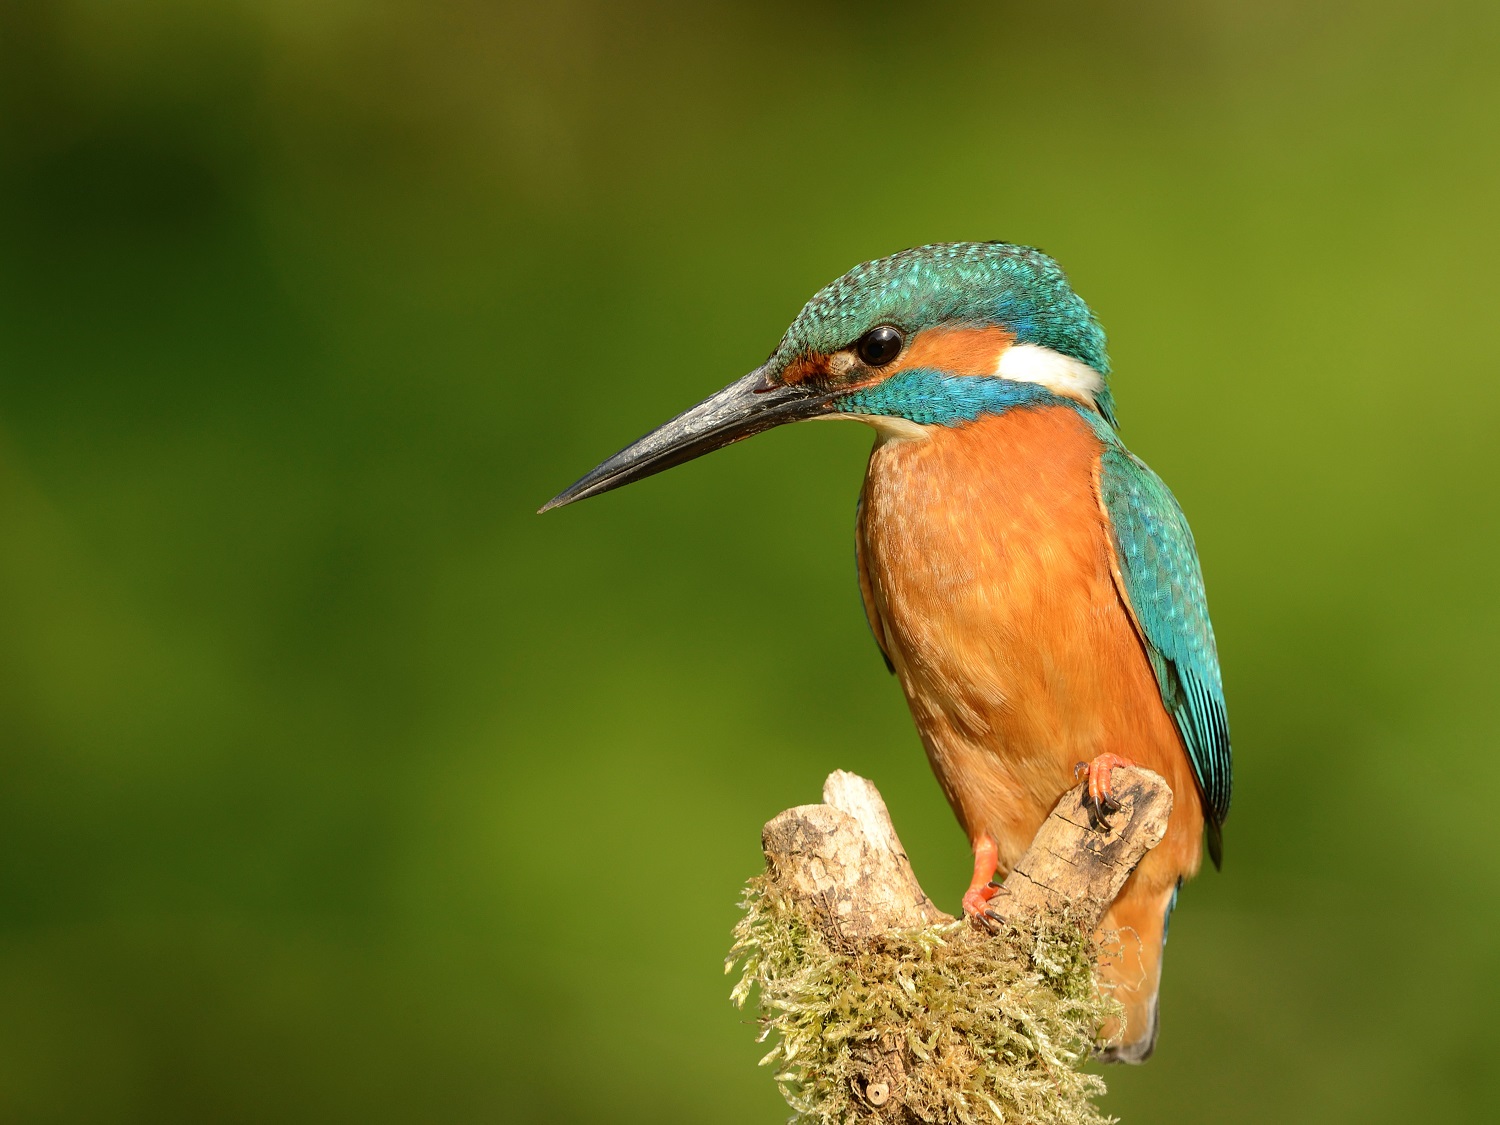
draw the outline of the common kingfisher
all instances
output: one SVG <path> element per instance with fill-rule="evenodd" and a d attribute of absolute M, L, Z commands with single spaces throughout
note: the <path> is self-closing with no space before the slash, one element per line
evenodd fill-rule
<path fill-rule="evenodd" d="M 856 565 L 867 620 L 891 672 L 898 677 L 932 768 L 973 849 L 974 873 L 962 907 L 980 916 L 1063 792 L 1084 772 L 1096 810 L 1112 812 L 1111 769 L 1136 762 L 1164 776 L 1177 797 L 1166 834 L 1129 879 L 1099 928 L 1119 935 L 1098 970 L 1125 1010 L 1101 1056 L 1114 1061 L 1144 1062 L 1156 1043 L 1161 956 L 1178 888 L 1199 869 L 1202 837 L 1217 868 L 1231 789 L 1231 750 L 1220 670 L 1195 543 L 1184 514 L 1167 486 L 1119 438 L 1103 329 L 1052 258 L 1035 249 L 1001 242 L 925 245 L 857 266 L 818 292 L 801 310 L 766 363 L 611 457 L 543 507 L 546 511 L 635 481 L 778 425 L 814 418 L 848 418 L 876 431 L 856 515 Z"/>

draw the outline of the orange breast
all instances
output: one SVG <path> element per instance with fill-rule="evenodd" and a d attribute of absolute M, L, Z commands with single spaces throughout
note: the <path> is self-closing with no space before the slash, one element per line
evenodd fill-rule
<path fill-rule="evenodd" d="M 970 839 L 987 832 L 998 842 L 1002 868 L 1009 870 L 1072 778 L 1075 764 L 1107 751 L 1124 755 L 1164 775 L 1178 797 L 1167 839 L 1150 855 L 1134 881 L 1163 886 L 1196 869 L 1202 819 L 1190 767 L 1111 573 L 1112 550 L 1095 483 L 1100 441 L 1073 408 L 1016 409 L 955 428 L 932 427 L 928 440 L 884 440 L 873 451 L 864 487 L 859 528 L 862 581 L 880 635 L 899 676 L 936 776 Z"/>

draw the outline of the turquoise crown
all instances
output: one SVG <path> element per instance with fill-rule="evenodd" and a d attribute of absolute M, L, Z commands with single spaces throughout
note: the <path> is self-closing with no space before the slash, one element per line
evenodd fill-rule
<path fill-rule="evenodd" d="M 1073 291 L 1058 263 L 1038 249 L 1001 242 L 961 242 L 924 245 L 856 266 L 815 294 L 791 324 L 772 358 L 771 365 L 779 369 L 802 355 L 830 353 L 848 347 L 869 329 L 887 323 L 912 333 L 940 325 L 994 325 L 1011 331 L 1019 343 L 1039 345 L 1079 360 L 1099 373 L 1105 385 L 1096 402 L 1105 418 L 1114 421 L 1105 333 L 1087 304 Z"/>

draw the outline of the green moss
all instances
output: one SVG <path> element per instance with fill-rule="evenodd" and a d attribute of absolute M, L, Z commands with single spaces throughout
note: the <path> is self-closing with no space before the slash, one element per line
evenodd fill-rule
<path fill-rule="evenodd" d="M 742 967 L 732 998 L 740 1007 L 756 992 L 762 1041 L 775 1040 L 761 1065 L 775 1065 L 775 1079 L 798 1121 L 807 1125 L 865 1121 L 880 1116 L 867 1099 L 866 1084 L 889 1077 L 891 1053 L 899 1056 L 907 1083 L 897 1093 L 920 1120 L 936 1123 L 1012 1123 L 1102 1125 L 1109 1122 L 1092 1101 L 1105 1091 L 1103 1080 L 1078 1069 L 1089 1056 L 1100 1027 L 1119 1007 L 1095 989 L 1091 940 L 1064 917 L 1033 928 L 1012 927 L 992 937 L 961 921 L 887 935 L 836 949 L 767 875 L 749 881 L 726 970 Z"/>

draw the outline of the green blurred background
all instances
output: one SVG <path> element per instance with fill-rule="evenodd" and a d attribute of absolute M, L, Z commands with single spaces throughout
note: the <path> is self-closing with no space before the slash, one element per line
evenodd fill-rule
<path fill-rule="evenodd" d="M 862 619 L 852 565 L 852 511 L 870 435 L 861 427 L 792 427 L 546 519 L 533 509 L 604 455 L 760 362 L 810 292 L 855 262 L 932 239 L 1007 238 L 1052 251 L 1109 327 L 1125 438 L 1171 482 L 1196 527 L 1218 628 L 1238 760 L 1225 873 L 1192 884 L 1174 921 L 1159 1054 L 1145 1069 L 1110 1070 L 1107 1108 L 1131 1122 L 1475 1120 L 1493 1110 L 1499 857 L 1493 845 L 1500 617 L 1495 585 L 1500 12 L 1492 3 L 947 4 L 154 2 L 0 3 L 0 1122 L 773 1122 L 785 1115 L 719 967 L 764 821 L 844 766 L 879 781 L 927 888 L 952 908 L 966 882 L 968 855 Z"/>

